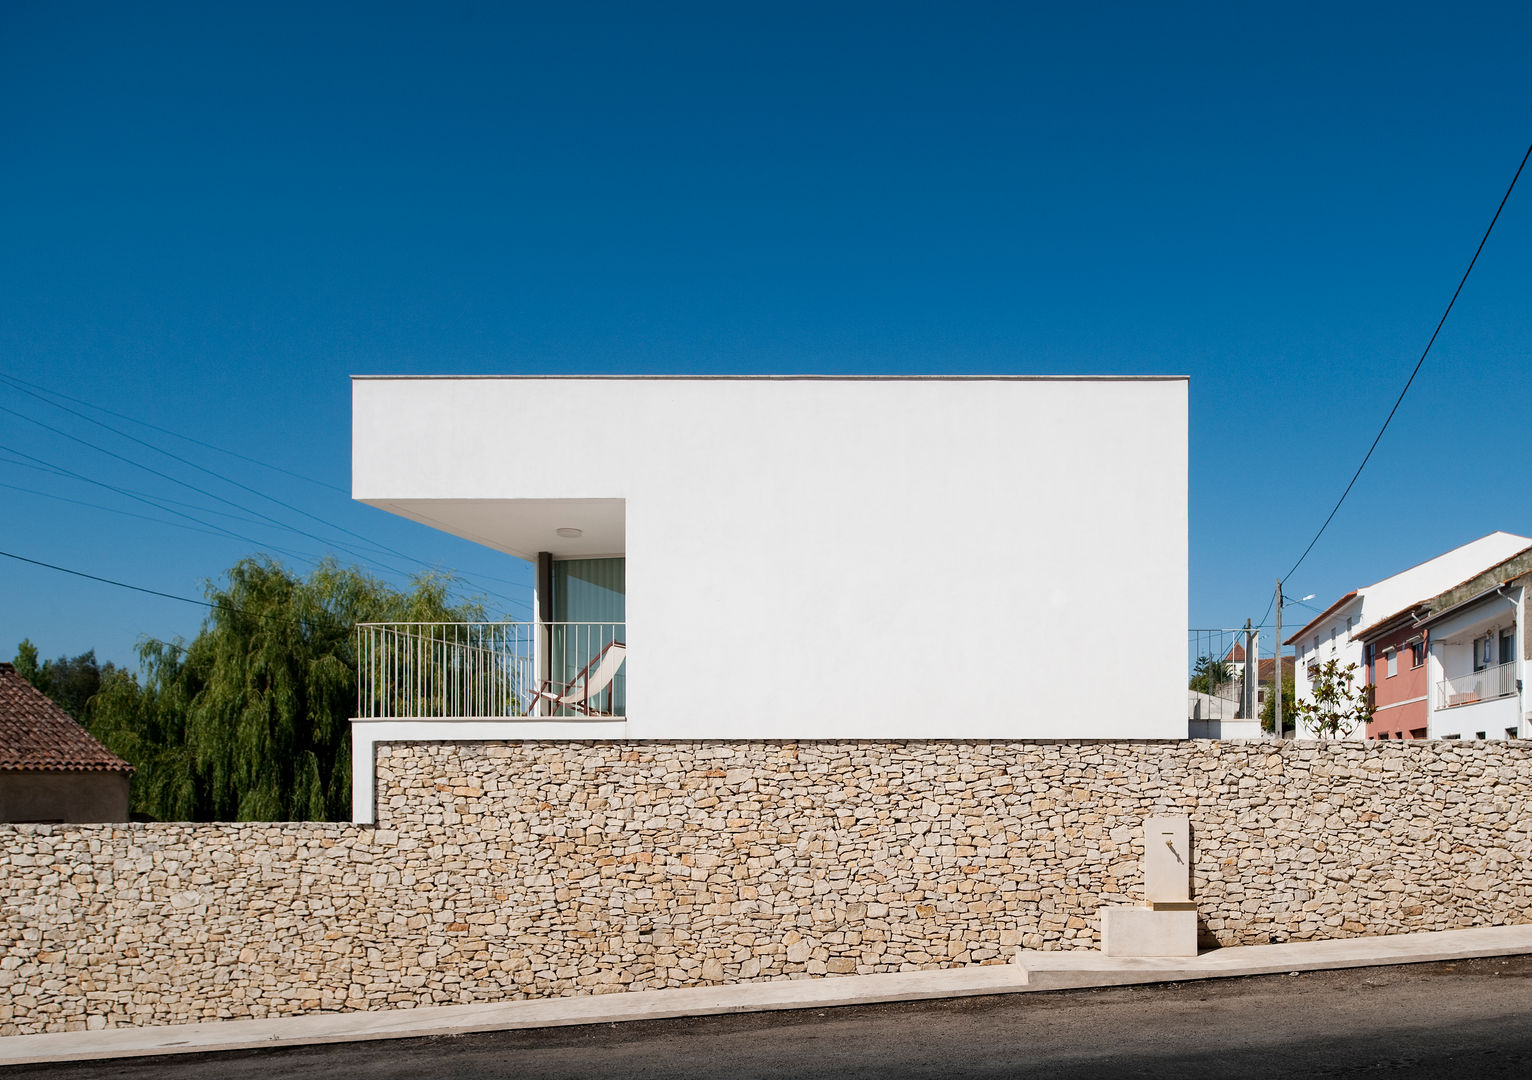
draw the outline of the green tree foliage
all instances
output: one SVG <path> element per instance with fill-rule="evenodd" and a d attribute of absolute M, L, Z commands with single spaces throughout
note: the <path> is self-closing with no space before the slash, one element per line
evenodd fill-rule
<path fill-rule="evenodd" d="M 1332 659 L 1312 670 L 1310 678 L 1313 699 L 1295 704 L 1295 716 L 1319 738 L 1361 737 L 1374 712 L 1371 686 L 1355 684 L 1357 666 L 1354 662 L 1341 667 L 1338 660 Z"/>
<path fill-rule="evenodd" d="M 1214 694 L 1218 686 L 1232 681 L 1233 676 L 1227 664 L 1209 655 L 1203 655 L 1196 660 L 1193 667 L 1193 675 L 1188 684 L 1191 690 L 1206 694 Z"/>
<path fill-rule="evenodd" d="M 1292 675 L 1284 672 L 1282 681 L 1283 723 L 1284 732 L 1292 728 L 1296 698 L 1294 679 Z M 1276 695 L 1269 692 L 1262 703 L 1259 716 L 1263 732 L 1270 733 L 1274 732 Z"/>
<path fill-rule="evenodd" d="M 35 687 L 41 690 L 42 670 L 38 657 L 38 651 L 35 645 L 28 639 L 23 639 L 18 646 L 17 653 L 14 659 L 14 665 L 19 673 Z"/>
<path fill-rule="evenodd" d="M 302 580 L 266 558 L 249 558 L 231 568 L 222 587 L 210 585 L 207 596 L 214 606 L 196 638 L 185 647 L 150 640 L 140 647 L 141 680 L 119 670 L 106 677 L 87 710 L 87 725 L 107 746 L 139 768 L 133 782 L 133 811 L 159 820 L 344 820 L 350 817 L 350 719 L 356 695 L 355 623 L 370 621 L 470 621 L 484 618 L 478 605 L 454 606 L 448 602 L 445 579 L 426 575 L 404 593 L 359 572 L 328 561 Z"/>
<path fill-rule="evenodd" d="M 78 722 L 83 719 L 87 703 L 99 690 L 104 680 L 112 677 L 117 669 L 109 662 L 103 666 L 98 663 L 93 649 L 72 658 L 63 657 L 39 663 L 37 647 L 25 638 L 18 646 L 14 663 L 19 673 Z"/>

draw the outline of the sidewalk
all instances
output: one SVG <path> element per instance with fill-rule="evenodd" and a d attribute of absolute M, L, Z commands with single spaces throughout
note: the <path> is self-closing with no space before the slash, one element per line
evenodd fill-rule
<path fill-rule="evenodd" d="M 287 1018 L 227 1021 L 151 1028 L 123 1028 L 0 1038 L 0 1065 L 174 1054 L 671 1018 L 677 1017 L 1166 982 L 1340 968 L 1378 966 L 1532 953 L 1532 925 L 1217 949 L 1192 958 L 1143 959 L 1111 958 L 1096 952 L 1020 952 L 1012 964 L 887 974 L 833 977 L 470 1005 L 414 1008 L 379 1012 L 329 1013 Z"/>

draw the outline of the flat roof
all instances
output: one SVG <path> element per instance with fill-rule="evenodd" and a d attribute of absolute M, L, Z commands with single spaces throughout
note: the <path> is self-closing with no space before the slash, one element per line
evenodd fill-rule
<path fill-rule="evenodd" d="M 617 381 L 821 381 L 876 382 L 1093 381 L 1157 382 L 1162 381 L 1189 381 L 1190 375 L 838 375 L 792 374 L 741 375 L 719 374 L 689 375 L 663 374 L 442 374 L 354 374 L 349 377 L 354 381 L 389 380 L 535 380 L 558 381 L 596 380 Z"/>

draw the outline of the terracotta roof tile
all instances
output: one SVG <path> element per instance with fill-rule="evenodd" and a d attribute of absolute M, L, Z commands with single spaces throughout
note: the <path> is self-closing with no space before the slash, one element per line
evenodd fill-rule
<path fill-rule="evenodd" d="M 28 682 L 11 663 L 0 663 L 0 771 L 51 770 L 133 772 L 133 767 L 103 746 L 65 712 Z"/>

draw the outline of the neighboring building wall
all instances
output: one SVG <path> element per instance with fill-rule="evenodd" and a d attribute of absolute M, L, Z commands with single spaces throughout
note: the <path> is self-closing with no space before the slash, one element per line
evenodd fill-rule
<path fill-rule="evenodd" d="M 1335 658 L 1342 664 L 1357 663 L 1359 676 L 1366 662 L 1361 642 L 1352 637 L 1403 610 L 1408 605 L 1453 587 L 1481 570 L 1526 548 L 1532 539 L 1497 531 L 1358 590 L 1355 598 L 1318 619 L 1287 640 L 1297 651 L 1296 693 L 1299 700 L 1313 700 L 1307 669 Z"/>
<path fill-rule="evenodd" d="M 0 770 L 0 822 L 61 822 L 66 823 L 127 822 L 129 807 L 129 775 L 123 772 L 20 770 Z"/>
<path fill-rule="evenodd" d="M 1526 734 L 1528 703 L 1526 651 L 1524 645 L 1524 584 L 1518 584 L 1430 621 L 1430 727 L 1432 738 L 1495 739 L 1515 738 Z M 1487 664 L 1479 650 L 1487 638 L 1492 653 Z M 1511 635 L 1502 645 L 1503 635 Z M 1476 654 L 1481 667 L 1476 670 Z"/>
<path fill-rule="evenodd" d="M 887 742 L 402 743 L 379 748 L 379 828 L 340 824 L 163 824 L 128 826 L 0 826 L 0 871 L 8 894 L 0 916 L 0 1034 L 454 1003 L 1007 962 L 1020 947 L 1095 949 L 1100 906 L 1141 901 L 1142 822 L 1151 814 L 1188 814 L 1193 826 L 1195 895 L 1204 942 L 1233 945 L 1532 922 L 1532 747 L 1525 743 Z"/>
<path fill-rule="evenodd" d="M 1343 668 L 1352 663 L 1357 665 L 1357 683 L 1364 680 L 1365 653 L 1360 642 L 1351 640 L 1355 629 L 1361 624 L 1362 598 L 1358 597 L 1342 607 L 1321 623 L 1309 627 L 1305 634 L 1292 639 L 1296 653 L 1295 692 L 1298 701 L 1313 701 L 1313 691 L 1309 676 L 1310 669 L 1318 667 L 1333 659 Z"/>
<path fill-rule="evenodd" d="M 621 550 L 586 551 L 595 524 L 563 555 L 626 555 L 627 721 L 591 735 L 619 738 L 1185 738 L 1183 650 L 1187 610 L 1187 382 L 1183 379 L 1097 378 L 850 379 L 786 378 L 359 378 L 353 382 L 354 495 L 360 500 L 516 554 L 561 553 L 552 524 L 581 525 L 550 515 L 544 535 L 511 537 L 507 522 L 550 514 L 551 503 L 621 522 Z M 1091 671 L 1089 694 L 1081 691 L 1082 656 L 1098 650 L 1103 619 L 1122 609 L 1122 573 L 1134 573 L 1134 647 Z"/>
<path fill-rule="evenodd" d="M 1428 734 L 1429 692 L 1429 668 L 1422 632 L 1409 624 L 1378 639 L 1373 645 L 1374 658 L 1370 668 L 1368 680 L 1374 688 L 1374 719 L 1367 726 L 1367 737 L 1393 739 L 1425 738 Z M 1394 656 L 1394 675 L 1389 675 L 1389 652 Z"/>

